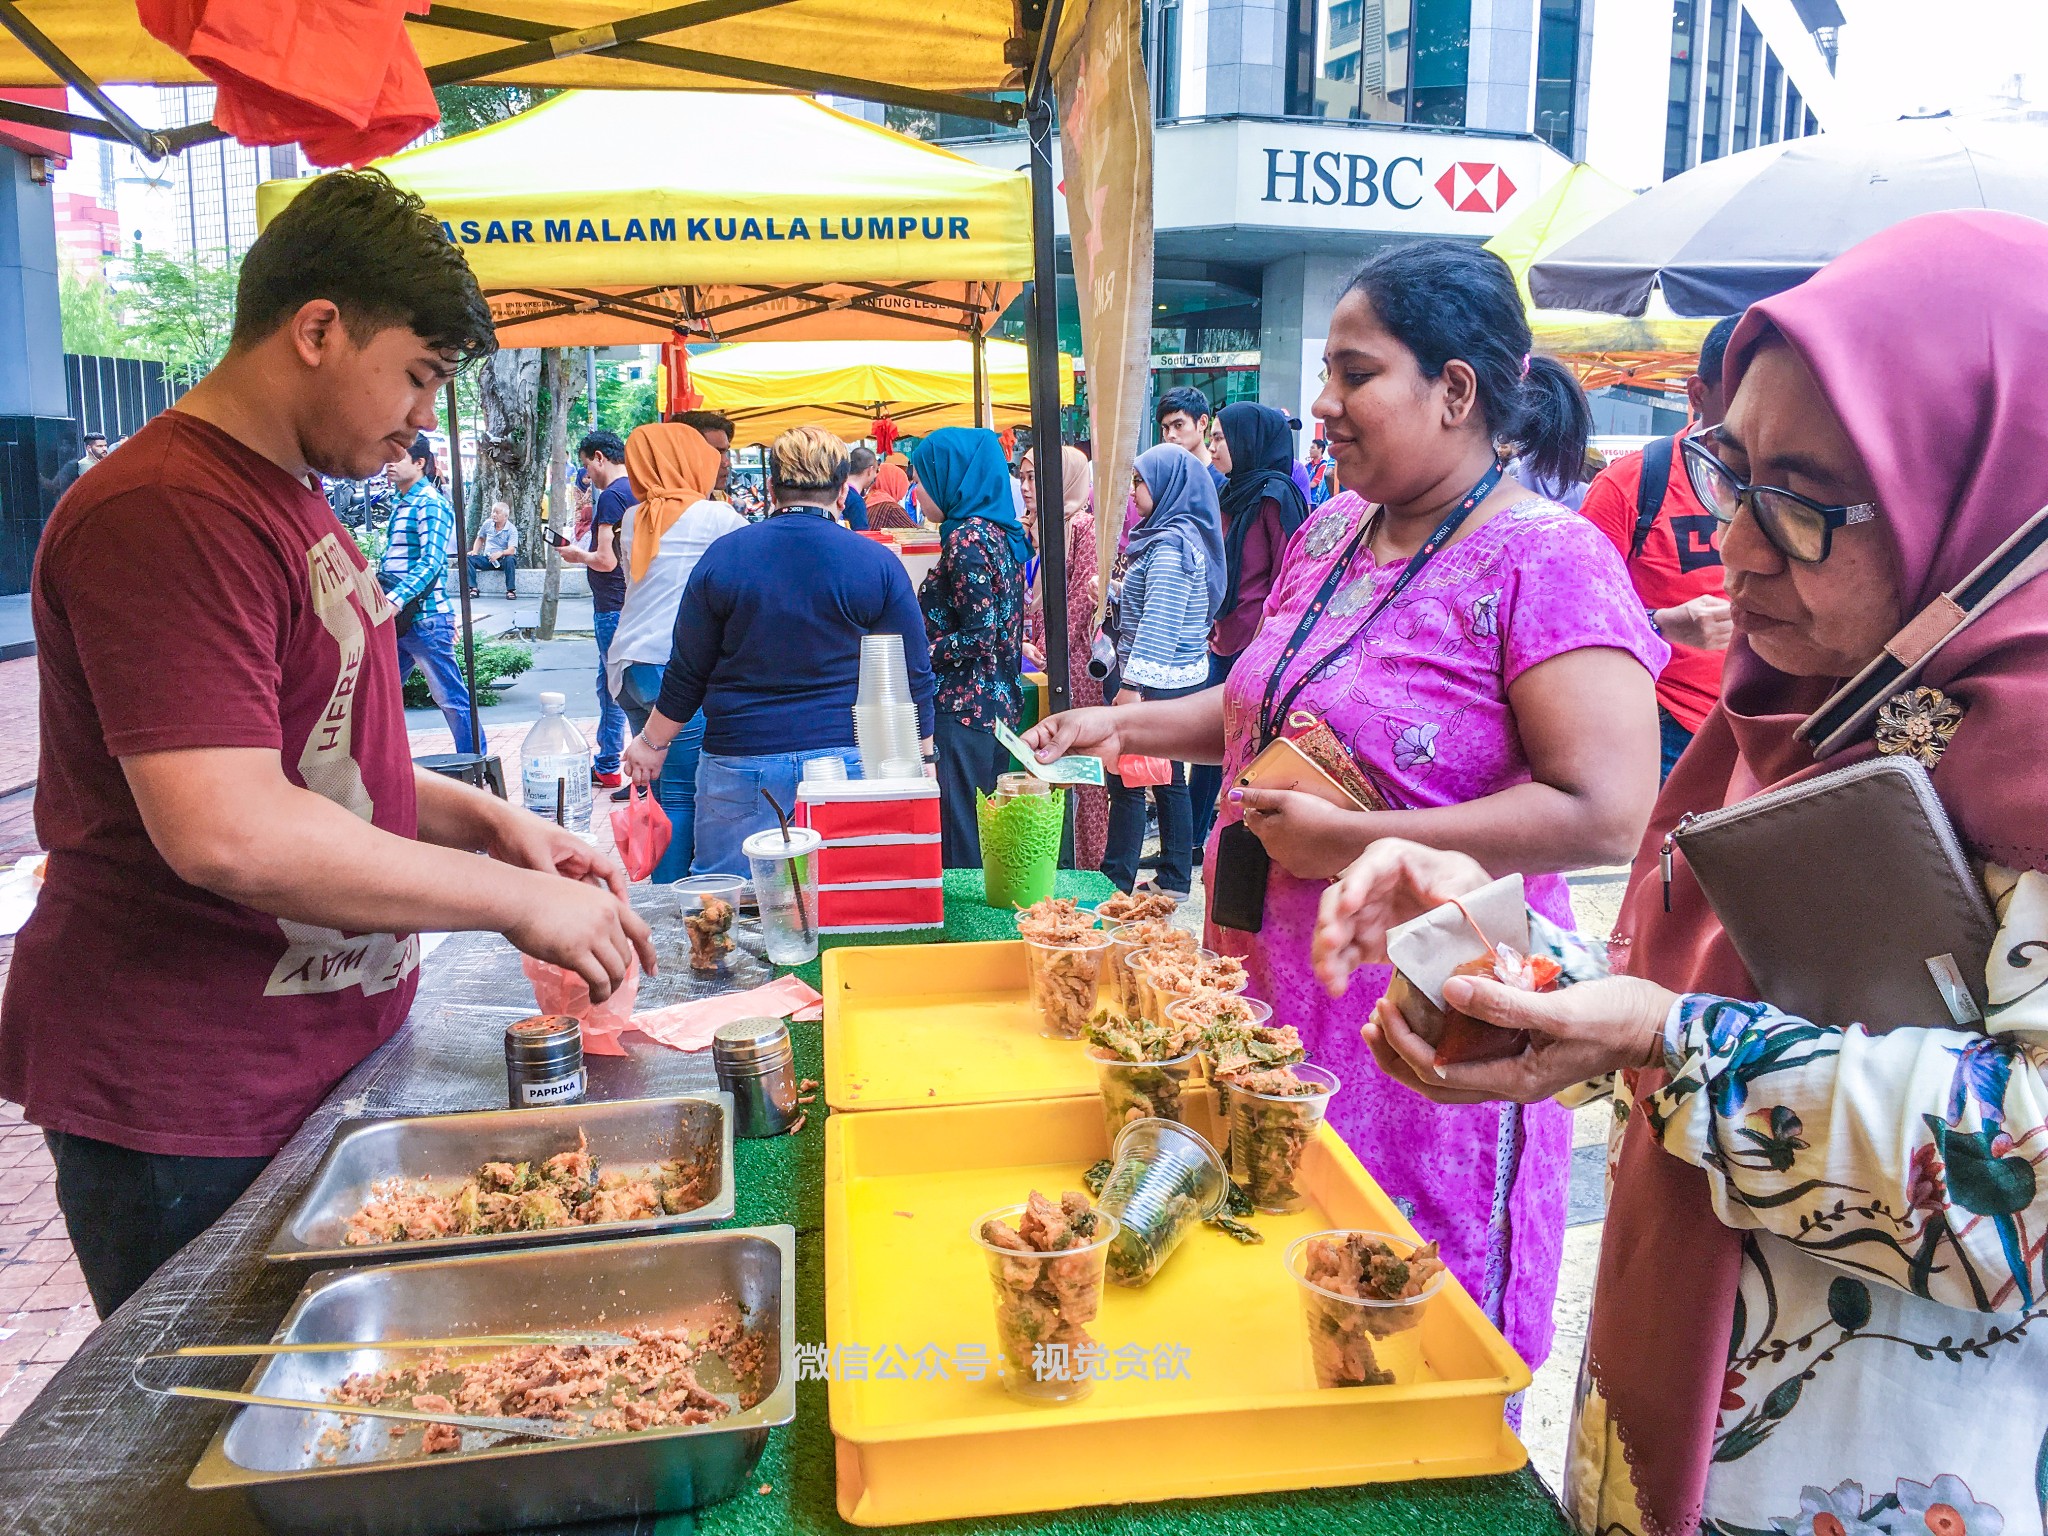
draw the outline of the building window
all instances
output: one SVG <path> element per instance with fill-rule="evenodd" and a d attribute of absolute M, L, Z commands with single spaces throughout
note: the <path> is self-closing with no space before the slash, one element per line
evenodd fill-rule
<path fill-rule="evenodd" d="M 1535 132 L 1560 152 L 1573 159 L 1580 41 L 1580 0 L 1543 0 L 1539 23 L 1535 109 Z"/>
<path fill-rule="evenodd" d="M 1471 0 L 1412 0 L 1414 41 L 1411 49 L 1409 121 L 1459 127 L 1465 126 L 1469 67 Z"/>
<path fill-rule="evenodd" d="M 1764 144 L 1777 143 L 1781 134 L 1781 124 L 1779 118 L 1780 95 L 1784 84 L 1781 66 L 1775 54 L 1766 46 L 1761 99 L 1756 108 L 1756 114 L 1761 130 L 1758 142 Z"/>
<path fill-rule="evenodd" d="M 1694 41 L 1695 10 L 1698 0 L 1674 0 L 1664 176 L 1668 179 L 1687 170 L 1691 123 L 1692 50 Z"/>
<path fill-rule="evenodd" d="M 1755 115 L 1753 101 L 1757 49 L 1761 42 L 1760 33 L 1745 12 L 1740 19 L 1740 37 L 1736 69 L 1735 114 L 1732 148 L 1737 151 L 1748 149 L 1756 143 L 1754 132 Z"/>
<path fill-rule="evenodd" d="M 1182 13 L 1179 0 L 1158 0 L 1149 10 L 1148 17 L 1151 29 L 1149 41 L 1150 79 L 1156 121 L 1171 121 L 1179 116 L 1179 85 Z"/>
<path fill-rule="evenodd" d="M 1819 125 L 1813 112 L 1809 106 L 1805 109 L 1802 130 L 1802 136 L 1810 136 L 1819 132 Z"/>
<path fill-rule="evenodd" d="M 1387 121 L 1408 120 L 1409 35 L 1415 9 L 1426 11 L 1440 0 L 1307 0 L 1295 10 L 1290 73 L 1309 82 L 1305 90 L 1297 83 L 1290 93 L 1292 115 Z"/>
<path fill-rule="evenodd" d="M 1706 73 L 1704 83 L 1699 159 L 1704 161 L 1719 157 L 1723 151 L 1722 137 L 1724 104 L 1722 87 L 1725 58 L 1729 0 L 1712 0 L 1704 52 Z"/>
<path fill-rule="evenodd" d="M 1801 136 L 1804 105 L 1800 91 L 1788 81 L 1783 122 L 1783 137 L 1788 140 Z"/>

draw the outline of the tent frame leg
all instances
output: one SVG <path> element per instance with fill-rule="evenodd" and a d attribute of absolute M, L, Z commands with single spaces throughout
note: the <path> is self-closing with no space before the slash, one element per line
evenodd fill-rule
<path fill-rule="evenodd" d="M 990 396 L 986 352 L 986 333 L 978 322 L 971 336 L 972 381 L 974 424 L 977 428 L 993 428 L 993 416 L 989 401 Z"/>
<path fill-rule="evenodd" d="M 482 703 L 477 685 L 472 610 L 470 596 L 470 571 L 466 560 L 474 537 L 466 515 L 456 381 L 450 377 L 445 387 L 445 409 L 447 420 L 450 491 L 455 524 L 458 531 L 458 587 L 462 632 L 464 677 L 469 696 L 470 739 L 466 751 L 481 757 L 482 732 L 480 714 Z M 459 742 L 455 749 L 465 750 Z"/>
<path fill-rule="evenodd" d="M 1072 708 L 1068 638 L 1064 473 L 1062 448 L 1054 209 L 1055 183 L 1051 164 L 1053 121 L 1050 51 L 1059 26 L 1061 0 L 1049 0 L 1028 105 L 1034 270 L 1030 324 L 1030 393 L 1033 461 L 1040 514 L 1040 564 L 1049 713 Z"/>

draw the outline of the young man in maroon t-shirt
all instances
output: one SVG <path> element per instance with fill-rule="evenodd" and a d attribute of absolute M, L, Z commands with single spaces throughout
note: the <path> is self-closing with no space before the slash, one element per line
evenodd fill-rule
<path fill-rule="evenodd" d="M 320 474 L 365 479 L 436 423 L 435 394 L 459 367 L 495 346 L 488 309 L 462 256 L 417 199 L 366 171 L 320 178 L 261 234 L 243 261 L 231 349 L 210 375 L 65 495 L 42 536 L 31 592 L 42 694 L 36 829 L 50 857 L 40 903 L 19 937 L 0 1010 L 0 1091 L 44 1129 L 56 1162 L 58 1199 L 96 1307 L 103 1317 L 233 1202 L 342 1076 L 401 1026 L 416 988 L 420 931 L 495 929 L 527 953 L 576 970 L 606 997 L 636 955 L 651 972 L 656 958 L 614 860 L 523 810 L 411 764 L 390 603 L 320 492 Z"/>
<path fill-rule="evenodd" d="M 1580 509 L 1622 554 L 1636 592 L 1653 624 L 1671 645 L 1672 656 L 1656 682 L 1665 778 L 1719 698 L 1724 653 L 1733 633 L 1714 516 L 1696 498 L 1675 439 L 1662 503 L 1643 539 L 1637 537 L 1647 453 L 1639 451 L 1615 460 L 1590 483 Z M 1698 426 L 1717 426 L 1726 412 L 1721 363 L 1737 317 L 1718 321 L 1703 342 L 1696 372 L 1687 385 L 1688 401 Z"/>

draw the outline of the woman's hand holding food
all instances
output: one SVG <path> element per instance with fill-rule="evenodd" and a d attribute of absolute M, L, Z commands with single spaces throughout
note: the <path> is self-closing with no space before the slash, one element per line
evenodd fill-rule
<path fill-rule="evenodd" d="M 1342 809 L 1316 796 L 1299 791 L 1234 788 L 1228 792 L 1227 800 L 1243 809 L 1245 825 L 1258 837 L 1273 861 L 1299 880 L 1335 877 L 1369 842 L 1368 813 Z"/>
<path fill-rule="evenodd" d="M 1405 839 L 1381 838 L 1350 864 L 1323 895 L 1312 945 L 1312 959 L 1318 977 L 1333 997 L 1342 997 L 1358 967 L 1386 963 L 1386 931 L 1488 884 L 1492 878 L 1478 862 L 1463 854 L 1431 848 Z"/>
<path fill-rule="evenodd" d="M 1106 706 L 1063 710 L 1036 725 L 1021 738 L 1043 764 L 1068 755 L 1094 756 L 1112 764 L 1125 753 L 1117 711 Z"/>
<path fill-rule="evenodd" d="M 1622 1069 L 1652 1065 L 1662 1058 L 1664 1024 L 1677 995 L 1651 982 L 1631 977 L 1612 977 L 1545 994 L 1518 990 L 1495 981 L 1453 976 L 1444 983 L 1444 1001 L 1450 1008 L 1506 1029 L 1528 1031 L 1528 1043 L 1519 1054 L 1497 1060 L 1438 1066 L 1433 1047 L 1416 1035 L 1398 1009 L 1382 997 L 1361 1033 L 1383 1071 L 1415 1092 L 1440 1103 L 1465 1104 L 1499 1100 L 1534 1103 L 1584 1081 Z"/>

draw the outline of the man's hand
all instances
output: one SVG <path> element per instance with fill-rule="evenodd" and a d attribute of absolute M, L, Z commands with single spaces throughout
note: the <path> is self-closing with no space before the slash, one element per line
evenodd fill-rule
<path fill-rule="evenodd" d="M 655 973 L 658 961 L 648 925 L 623 900 L 604 887 L 565 879 L 503 930 L 506 938 L 521 952 L 573 972 L 586 981 L 593 1001 L 604 1002 L 625 979 L 636 955 L 645 974 Z"/>
<path fill-rule="evenodd" d="M 1657 623 L 1667 639 L 1674 643 L 1706 650 L 1725 650 L 1732 640 L 1733 628 L 1730 602 L 1726 597 L 1714 594 L 1702 594 L 1684 604 L 1656 610 Z"/>
<path fill-rule="evenodd" d="M 1032 727 L 1022 738 L 1043 764 L 1068 755 L 1095 756 L 1112 765 L 1123 754 L 1117 717 L 1111 708 L 1092 707 L 1061 711 Z"/>
<path fill-rule="evenodd" d="M 634 785 L 649 785 L 660 776 L 669 749 L 668 745 L 656 747 L 648 743 L 643 735 L 636 735 L 628 744 L 622 756 L 622 770 Z"/>
<path fill-rule="evenodd" d="M 502 863 L 560 876 L 608 890 L 621 901 L 627 900 L 628 885 L 624 869 L 614 855 L 595 848 L 576 835 L 519 807 L 507 806 L 508 813 L 493 828 L 485 852 Z"/>
<path fill-rule="evenodd" d="M 1297 790 L 1230 789 L 1226 799 L 1243 807 L 1245 825 L 1258 837 L 1273 860 L 1297 878 L 1306 880 L 1333 877 L 1355 858 L 1371 839 L 1366 825 L 1369 813 L 1344 810 L 1313 795 Z"/>
<path fill-rule="evenodd" d="M 1313 965 L 1331 996 L 1343 996 L 1353 972 L 1363 966 L 1387 963 L 1386 931 L 1486 885 L 1492 877 L 1476 861 L 1460 853 L 1439 850 L 1402 839 L 1383 838 L 1371 844 L 1323 894 L 1312 946 Z"/>
<path fill-rule="evenodd" d="M 1382 997 L 1361 1032 L 1382 1070 L 1411 1089 L 1439 1103 L 1464 1104 L 1503 1100 L 1532 1104 L 1584 1081 L 1622 1069 L 1651 1065 L 1662 1056 L 1664 1024 L 1676 994 L 1639 978 L 1613 977 L 1549 993 L 1526 992 L 1489 980 L 1454 976 L 1444 983 L 1445 1002 L 1452 1008 L 1507 1029 L 1528 1031 L 1528 1042 L 1518 1055 L 1488 1062 L 1438 1065 L 1433 1048 L 1416 1035 L 1398 1009 Z"/>

